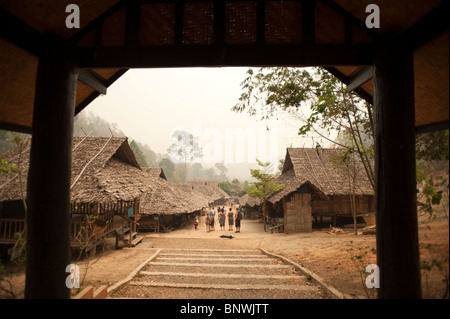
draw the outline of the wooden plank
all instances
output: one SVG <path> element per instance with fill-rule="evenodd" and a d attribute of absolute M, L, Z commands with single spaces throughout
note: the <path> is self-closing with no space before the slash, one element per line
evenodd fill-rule
<path fill-rule="evenodd" d="M 94 89 L 98 92 L 102 94 L 106 94 L 107 93 L 106 80 L 96 73 L 91 70 L 83 69 L 82 68 L 79 72 L 79 81 L 80 81 Z"/>
<path fill-rule="evenodd" d="M 364 66 L 355 71 L 354 73 L 350 75 L 349 84 L 348 82 L 347 87 L 348 91 L 352 91 L 361 86 L 368 81 L 372 79 L 373 75 L 373 67 L 371 66 Z"/>
<path fill-rule="evenodd" d="M 82 291 L 72 298 L 73 299 L 93 299 L 94 295 L 94 287 L 91 285 L 82 290 Z"/>
<path fill-rule="evenodd" d="M 95 290 L 93 297 L 93 299 L 106 299 L 107 297 L 107 290 L 108 286 L 107 285 L 103 285 Z"/>

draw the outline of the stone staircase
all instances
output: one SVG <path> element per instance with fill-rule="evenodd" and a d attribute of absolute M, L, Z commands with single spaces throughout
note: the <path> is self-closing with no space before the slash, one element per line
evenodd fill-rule
<path fill-rule="evenodd" d="M 311 281 L 309 277 L 292 265 L 285 263 L 281 260 L 267 255 L 260 250 L 224 249 L 190 249 L 162 248 L 156 257 L 146 264 L 140 270 L 118 293 L 121 297 L 134 298 L 161 298 L 165 299 L 178 298 L 194 299 L 198 298 L 215 299 L 232 298 L 236 299 L 261 298 L 279 298 L 283 299 L 292 298 L 324 298 L 324 292 L 321 286 Z"/>

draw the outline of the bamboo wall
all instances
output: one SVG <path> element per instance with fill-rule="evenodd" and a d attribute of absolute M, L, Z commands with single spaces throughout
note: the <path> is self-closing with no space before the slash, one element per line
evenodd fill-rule
<path fill-rule="evenodd" d="M 312 215 L 319 216 L 330 216 L 335 215 L 348 216 L 352 216 L 351 201 L 351 196 L 347 195 L 333 196 L 330 200 L 314 200 L 311 202 L 312 210 Z M 357 215 L 362 214 L 370 213 L 375 211 L 375 202 L 373 196 L 356 196 L 355 201 L 356 207 L 356 211 Z"/>
<path fill-rule="evenodd" d="M 284 204 L 284 230 L 286 233 L 307 232 L 312 232 L 312 223 L 311 198 L 311 194 L 307 193 L 303 194 L 295 193 L 290 197 L 290 201 L 286 201 Z"/>

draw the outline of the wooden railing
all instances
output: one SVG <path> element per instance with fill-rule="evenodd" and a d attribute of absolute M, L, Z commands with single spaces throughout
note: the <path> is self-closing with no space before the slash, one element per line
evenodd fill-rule
<path fill-rule="evenodd" d="M 0 243 L 13 243 L 16 241 L 17 235 L 16 235 L 24 230 L 25 220 L 23 219 L 0 219 Z"/>
<path fill-rule="evenodd" d="M 90 215 L 89 219 L 81 220 L 72 220 L 71 223 L 70 233 L 71 239 L 71 247 L 87 247 L 91 241 L 95 241 L 111 233 L 114 229 L 114 214 L 110 213 L 99 216 L 98 219 L 91 219 L 92 217 Z"/>

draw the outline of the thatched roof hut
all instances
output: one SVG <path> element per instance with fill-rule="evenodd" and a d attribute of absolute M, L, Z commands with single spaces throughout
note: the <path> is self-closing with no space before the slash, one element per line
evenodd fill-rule
<path fill-rule="evenodd" d="M 151 191 L 153 187 L 148 181 L 135 158 L 126 137 L 74 137 L 72 151 L 72 170 L 70 187 L 71 191 L 71 200 L 79 202 L 113 202 L 119 200 L 133 200 L 146 192 Z M 20 152 L 20 147 L 15 147 L 3 155 L 8 162 L 21 168 L 22 186 L 25 197 L 27 186 L 27 173 L 29 164 L 30 144 L 27 140 Z M 0 174 L 0 201 L 21 199 L 21 192 L 19 171 L 15 170 L 12 174 Z"/>
<path fill-rule="evenodd" d="M 209 205 L 222 204 L 230 198 L 228 194 L 219 187 L 219 182 L 215 181 L 195 180 L 193 181 L 188 181 L 186 184 L 187 189 L 191 188 L 194 192 L 203 197 L 207 199 Z"/>
<path fill-rule="evenodd" d="M 261 205 L 261 200 L 255 197 L 252 197 L 247 194 L 245 194 L 239 198 L 239 204 L 242 206 L 255 207 Z"/>
<path fill-rule="evenodd" d="M 273 203 L 277 202 L 287 195 L 299 189 L 302 185 L 306 185 L 316 192 L 320 196 L 324 198 L 329 198 L 335 195 L 347 195 L 353 192 L 349 183 L 349 178 L 343 166 L 338 164 L 341 149 L 308 148 L 287 148 L 285 160 L 281 175 L 276 178 L 276 183 L 285 185 L 283 189 L 270 197 L 269 201 Z M 362 168 L 358 167 L 355 188 L 355 195 L 374 195 L 374 191 L 371 187 L 367 176 Z"/>
<path fill-rule="evenodd" d="M 152 191 L 147 192 L 140 197 L 140 213 L 145 215 L 149 214 L 168 215 L 194 212 L 208 206 L 208 202 L 207 199 L 201 196 L 192 190 L 191 191 L 181 185 L 173 184 L 162 178 L 161 177 L 149 174 L 147 176 L 153 187 Z"/>
<path fill-rule="evenodd" d="M 351 182 L 350 175 L 345 167 L 340 161 L 342 150 L 336 149 L 310 148 L 288 148 L 282 172 L 275 180 L 277 184 L 283 184 L 284 188 L 269 198 L 273 210 L 283 212 L 284 226 L 285 232 L 311 231 L 313 220 L 332 217 L 335 225 L 338 218 L 348 217 L 355 213 L 361 215 L 370 213 L 374 211 L 374 191 L 371 187 L 365 171 L 357 164 L 355 183 Z"/>
<path fill-rule="evenodd" d="M 167 177 L 166 177 L 163 169 L 159 167 L 155 168 L 156 167 L 142 167 L 142 170 L 149 174 L 153 177 L 155 178 L 159 177 L 165 180 L 167 180 Z"/>
<path fill-rule="evenodd" d="M 167 181 L 164 172 L 161 168 L 141 168 L 137 162 L 126 137 L 73 137 L 71 192 L 71 200 L 77 202 L 115 202 L 119 200 L 130 201 L 140 198 L 140 214 L 167 214 L 186 213 L 196 211 L 208 206 L 210 198 L 216 198 L 219 192 L 210 185 L 206 187 L 209 191 L 207 198 L 194 191 L 189 191 Z M 10 163 L 20 167 L 23 181 L 24 196 L 26 196 L 27 171 L 29 163 L 30 141 L 24 141 L 21 152 L 17 146 L 4 154 L 4 158 Z M 0 175 L 0 201 L 21 200 L 21 195 L 18 169 L 11 174 L 4 173 Z M 189 189 L 193 188 L 190 184 Z"/>

